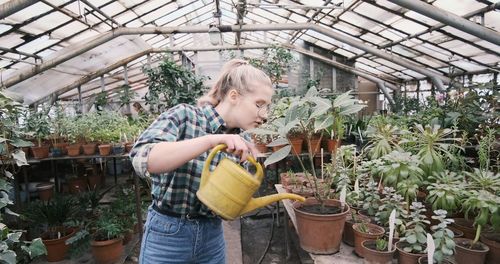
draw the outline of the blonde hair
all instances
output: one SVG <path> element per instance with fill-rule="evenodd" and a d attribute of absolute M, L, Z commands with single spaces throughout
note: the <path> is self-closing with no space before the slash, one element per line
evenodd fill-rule
<path fill-rule="evenodd" d="M 208 104 L 215 106 L 219 104 L 230 90 L 234 89 L 240 93 L 244 94 L 251 91 L 247 85 L 251 82 L 258 82 L 272 88 L 272 84 L 270 78 L 261 70 L 256 68 L 248 63 L 247 61 L 239 59 L 232 59 L 224 65 L 218 79 L 210 90 L 197 101 L 198 106 L 202 106 Z"/>

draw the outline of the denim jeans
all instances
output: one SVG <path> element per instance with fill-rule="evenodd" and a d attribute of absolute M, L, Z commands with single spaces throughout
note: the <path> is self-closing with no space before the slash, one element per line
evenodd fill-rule
<path fill-rule="evenodd" d="M 150 207 L 149 209 L 141 246 L 140 259 L 139 263 L 144 264 L 175 263 L 225 264 L 225 244 L 223 234 L 222 222 L 219 218 L 213 219 L 206 218 L 194 219 L 186 219 L 168 216 L 158 213 Z"/>

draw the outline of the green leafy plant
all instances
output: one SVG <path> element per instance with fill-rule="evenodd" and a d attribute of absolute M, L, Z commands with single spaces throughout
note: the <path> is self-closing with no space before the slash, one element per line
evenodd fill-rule
<path fill-rule="evenodd" d="M 432 204 L 432 210 L 441 209 L 445 210 L 448 212 L 455 212 L 461 208 L 461 202 L 463 198 L 463 191 L 466 186 L 463 175 L 462 175 L 447 170 L 440 172 L 436 172 L 428 179 L 430 183 L 427 188 L 429 192 L 429 194 L 426 199 Z"/>
<path fill-rule="evenodd" d="M 377 212 L 381 202 L 381 199 L 378 190 L 378 185 L 375 181 L 372 181 L 368 182 L 364 191 L 363 211 L 364 210 L 365 210 L 369 216 L 375 216 Z"/>
<path fill-rule="evenodd" d="M 410 207 L 410 210 L 408 216 L 406 216 L 407 220 L 406 225 L 406 229 L 403 237 L 399 240 L 404 243 L 403 251 L 411 253 L 424 253 L 425 247 L 427 241 L 426 236 L 425 225 L 430 223 L 426 218 L 424 214 L 426 210 L 423 205 L 419 202 L 413 202 Z"/>
<path fill-rule="evenodd" d="M 122 85 L 120 90 L 118 91 L 119 95 L 119 99 L 120 107 L 130 104 L 131 100 L 138 95 L 137 93 L 131 90 L 131 86 L 129 85 L 123 84 L 125 85 Z"/>
<path fill-rule="evenodd" d="M 263 56 L 258 58 L 246 58 L 250 64 L 257 68 L 262 69 L 270 78 L 273 84 L 276 86 L 282 78 L 286 71 L 291 68 L 291 65 L 294 65 L 295 60 L 292 53 L 288 49 L 275 45 L 265 50 Z"/>
<path fill-rule="evenodd" d="M 465 213 L 467 219 L 470 213 L 477 215 L 474 219 L 474 223 L 477 227 L 475 237 L 471 246 L 476 243 L 479 239 L 483 228 L 489 223 L 495 228 L 493 229 L 500 230 L 500 197 L 496 195 L 485 190 L 471 190 L 466 192 L 465 196 L 467 197 L 463 203 L 463 206 Z"/>
<path fill-rule="evenodd" d="M 105 109 L 104 108 L 108 103 L 108 99 L 107 97 L 108 95 L 106 91 L 102 91 L 96 95 L 94 103 L 95 107 L 97 111 L 101 111 Z"/>
<path fill-rule="evenodd" d="M 50 128 L 49 118 L 45 110 L 41 110 L 39 111 L 34 111 L 30 112 L 30 114 L 27 121 L 26 120 L 27 126 L 27 130 L 32 133 L 32 135 L 36 137 L 38 141 L 38 147 L 42 146 L 42 140 L 46 139 L 50 134 L 51 133 Z"/>
<path fill-rule="evenodd" d="M 24 218 L 29 221 L 30 221 L 36 225 L 40 225 L 43 231 L 48 231 L 50 236 L 57 236 L 57 228 L 66 225 L 76 213 L 77 208 L 75 200 L 70 196 L 59 195 L 48 201 L 34 201 L 30 203 L 28 207 L 23 213 Z"/>
<path fill-rule="evenodd" d="M 384 187 L 383 193 L 384 197 L 380 199 L 381 205 L 379 206 L 375 216 L 377 223 L 383 227 L 389 227 L 389 218 L 392 211 L 395 210 L 396 214 L 395 225 L 395 237 L 397 237 L 405 231 L 405 224 L 403 221 L 403 215 L 406 213 L 405 208 L 408 206 L 401 195 L 397 194 L 394 188 L 388 187 Z"/>
<path fill-rule="evenodd" d="M 434 240 L 435 250 L 433 258 L 437 263 L 442 263 L 445 258 L 454 254 L 455 246 L 454 238 L 454 234 L 451 230 L 446 227 L 454 221 L 446 218 L 447 213 L 446 210 L 435 210 L 432 219 L 438 220 L 438 224 L 431 227 L 433 240 Z"/>
<path fill-rule="evenodd" d="M 376 245 L 376 250 L 379 251 L 386 251 L 388 246 L 388 241 L 384 239 L 378 238 L 380 239 L 377 239 L 375 243 Z"/>
<path fill-rule="evenodd" d="M 149 88 L 144 97 L 146 104 L 150 104 L 150 110 L 159 113 L 176 105 L 181 103 L 192 104 L 192 105 L 196 104 L 196 100 L 204 93 L 205 89 L 203 82 L 204 78 L 196 76 L 193 72 L 183 67 L 176 64 L 177 63 L 169 58 L 165 58 L 157 68 L 147 68 L 144 70 L 148 78 L 148 84 Z"/>
<path fill-rule="evenodd" d="M 396 187 L 399 193 L 400 193 L 404 196 L 407 203 L 416 197 L 418 191 L 418 187 L 422 184 L 422 175 L 424 174 L 423 170 L 419 167 L 420 162 L 418 157 L 408 152 L 391 151 L 392 152 L 382 157 L 383 164 L 378 169 L 378 174 L 381 178 L 382 182 L 387 186 Z"/>
<path fill-rule="evenodd" d="M 377 118 L 372 120 L 372 122 L 367 127 L 366 134 L 369 139 L 368 144 L 365 148 L 367 153 L 371 160 L 377 159 L 382 157 L 388 154 L 394 150 L 402 150 L 400 146 L 399 147 L 400 135 L 401 133 L 398 127 L 388 123 L 384 118 Z"/>

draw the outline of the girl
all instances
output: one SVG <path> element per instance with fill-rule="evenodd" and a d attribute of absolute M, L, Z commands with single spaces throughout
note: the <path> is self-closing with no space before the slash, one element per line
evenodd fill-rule
<path fill-rule="evenodd" d="M 221 220 L 196 198 L 196 193 L 199 187 L 202 169 L 210 149 L 220 144 L 226 144 L 228 154 L 221 152 L 212 160 L 211 171 L 225 155 L 231 158 L 239 157 L 240 161 L 245 161 L 248 155 L 256 156 L 258 152 L 253 145 L 239 135 L 241 131 L 257 127 L 265 121 L 273 92 L 271 81 L 266 74 L 242 60 L 231 60 L 225 65 L 219 78 L 210 91 L 198 101 L 198 107 L 182 104 L 174 107 L 159 116 L 137 141 L 130 155 L 135 171 L 142 177 L 150 177 L 152 181 L 152 193 L 153 203 L 149 209 L 141 246 L 140 263 L 210 263 L 225 264 L 225 247 Z"/>

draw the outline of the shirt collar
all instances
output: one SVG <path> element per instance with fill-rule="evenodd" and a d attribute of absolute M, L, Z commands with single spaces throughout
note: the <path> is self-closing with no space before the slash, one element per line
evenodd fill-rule
<path fill-rule="evenodd" d="M 205 115 L 207 119 L 212 133 L 216 133 L 220 131 L 222 129 L 220 128 L 225 128 L 225 123 L 221 116 L 220 116 L 212 105 L 207 105 L 202 107 L 202 110 Z"/>
<path fill-rule="evenodd" d="M 210 105 L 202 106 L 202 110 L 205 115 L 207 119 L 212 133 L 216 134 L 227 133 L 238 134 L 242 131 L 239 129 L 232 129 L 231 131 L 227 131 L 226 124 L 225 122 L 216 110 L 214 106 Z"/>

